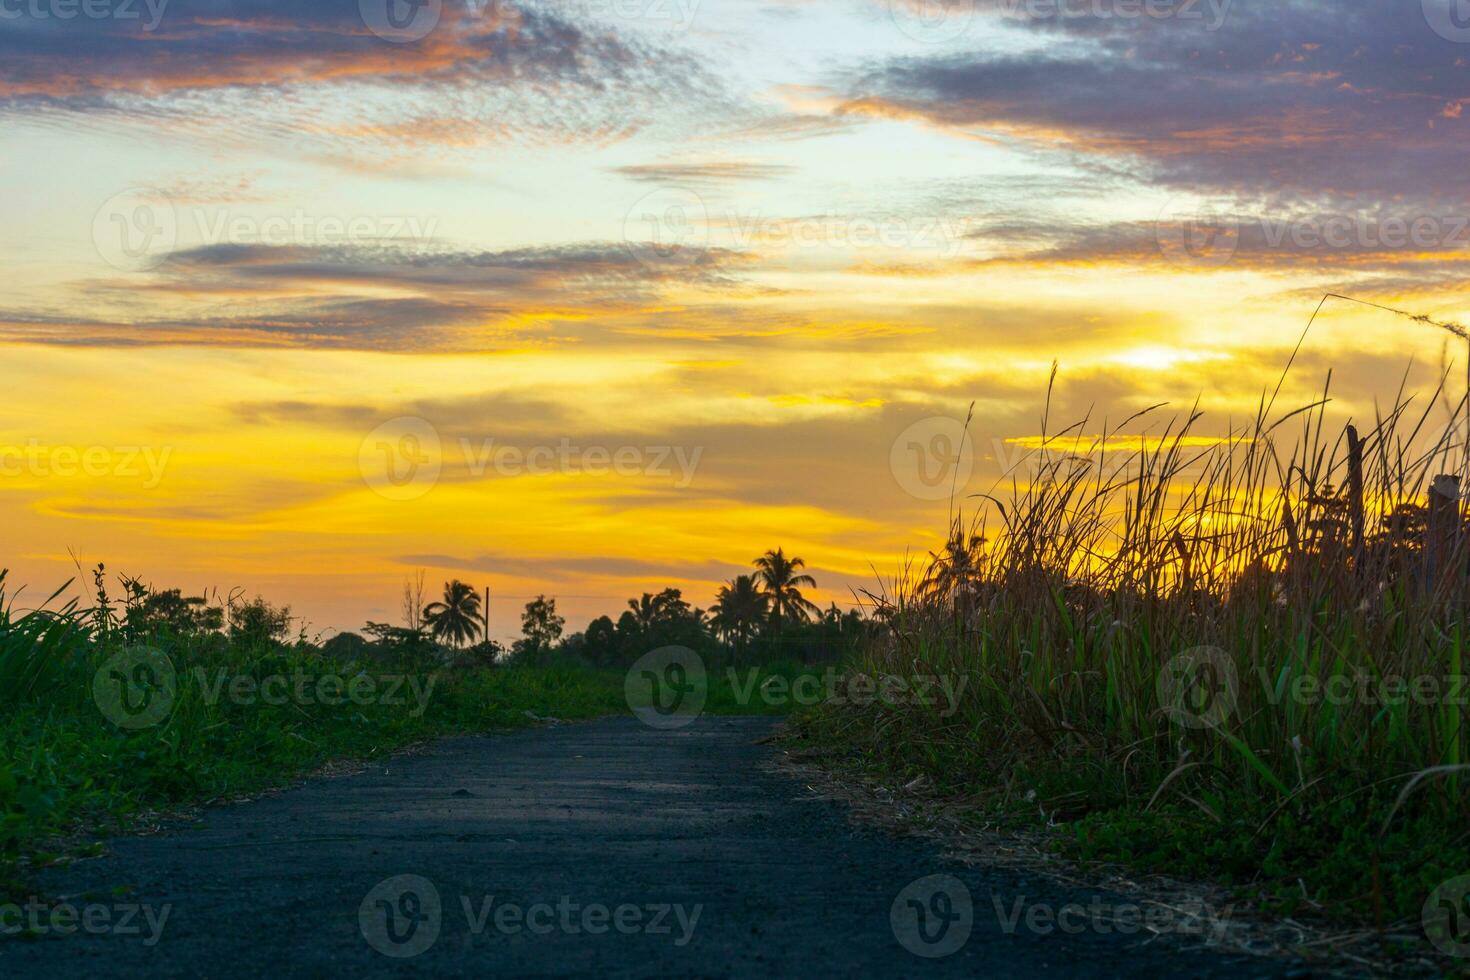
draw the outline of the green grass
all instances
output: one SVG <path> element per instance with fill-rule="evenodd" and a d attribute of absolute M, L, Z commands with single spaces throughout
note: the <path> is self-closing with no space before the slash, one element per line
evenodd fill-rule
<path fill-rule="evenodd" d="M 1398 810 L 1385 834 L 1379 832 L 1393 811 L 1402 781 L 1393 781 L 1374 792 L 1351 792 L 1358 780 L 1337 781 L 1338 798 L 1284 806 L 1282 797 L 1264 795 L 1258 787 L 1216 785 L 1188 790 L 1220 815 L 1203 813 L 1195 802 L 1172 799 L 1152 803 L 1145 786 L 1132 798 L 1118 786 L 1137 777 L 1117 763 L 1100 762 L 1095 768 L 1037 758 L 1018 763 L 1010 747 L 972 720 L 957 722 L 953 732 L 968 745 L 934 741 L 932 723 L 903 718 L 905 711 L 838 709 L 829 706 L 800 713 L 793 721 L 793 744 L 835 752 L 835 764 L 859 774 L 904 784 L 922 775 L 940 796 L 964 803 L 975 827 L 1046 833 L 1053 851 L 1076 861 L 1112 864 L 1229 886 L 1242 901 L 1280 915 L 1320 914 L 1336 920 L 1416 924 L 1426 897 L 1442 882 L 1468 872 L 1470 861 L 1463 822 L 1432 806 Z"/>
<path fill-rule="evenodd" d="M 403 704 L 348 704 L 240 702 L 226 694 L 211 704 L 192 679 L 180 682 L 173 710 L 164 723 L 134 731 L 118 727 L 90 700 L 89 684 L 60 687 L 44 701 L 8 707 L 0 729 L 0 851 L 11 866 L 57 848 L 71 850 L 87 836 L 125 829 L 140 815 L 249 793 L 286 783 L 331 761 L 371 759 L 436 736 L 512 729 L 534 723 L 528 713 L 570 720 L 595 717 L 624 710 L 621 689 L 605 675 L 575 670 L 505 668 L 439 672 L 421 713 L 412 696 Z M 224 665 L 211 656 L 208 674 L 224 668 L 234 677 L 311 674 L 356 676 L 360 667 L 292 653 L 238 658 Z M 87 674 L 100 657 L 83 655 L 77 661 L 78 674 Z M 181 673 L 186 671 L 188 650 L 173 651 Z M 393 673 L 377 666 L 369 668 L 379 678 Z M 426 686 L 429 671 L 417 672 Z"/>
<path fill-rule="evenodd" d="M 69 606 L 21 614 L 5 602 L 0 572 L 0 884 L 19 889 L 29 869 L 60 856 L 94 852 L 99 838 L 125 830 L 147 817 L 282 786 L 331 762 L 372 759 L 439 736 L 509 730 L 547 718 L 578 720 L 628 712 L 621 671 L 591 669 L 574 659 L 554 657 L 539 665 L 449 669 L 425 659 L 394 664 L 335 660 L 310 647 L 234 645 L 215 632 L 180 639 L 154 638 L 146 659 L 114 659 L 135 650 L 94 613 Z M 722 668 L 711 670 L 706 712 L 715 713 L 780 712 L 787 705 L 740 696 Z M 124 693 L 132 710 L 155 702 L 169 709 L 150 725 L 148 715 L 120 709 Z M 803 668 L 788 664 L 758 670 L 758 682 L 775 672 L 792 678 Z"/>
<path fill-rule="evenodd" d="M 813 684 L 822 680 L 825 668 L 788 661 L 776 661 L 758 666 L 714 666 L 709 671 L 708 695 L 704 707 L 705 712 L 718 715 L 749 715 L 772 716 L 785 715 L 805 707 L 801 702 L 807 700 Z M 799 688 L 800 696 L 792 692 L 794 686 Z"/>
<path fill-rule="evenodd" d="M 1412 416 L 1402 401 L 1359 438 L 1325 436 L 1319 405 L 1272 421 L 1265 401 L 1255 425 L 1217 445 L 1187 438 L 1197 420 L 1154 427 L 1120 459 L 1101 448 L 1118 433 L 1083 438 L 1086 422 L 1047 442 L 1007 491 L 989 497 L 977 522 L 952 525 L 946 549 L 886 587 L 862 665 L 871 674 L 946 676 L 966 691 L 955 713 L 915 704 L 828 705 L 801 715 L 800 732 L 862 770 L 905 781 L 922 775 L 942 793 L 971 802 L 976 820 L 1044 831 L 1065 855 L 1220 881 L 1278 911 L 1418 928 L 1421 909 L 1437 884 L 1470 872 L 1470 785 L 1463 703 L 1451 696 L 1470 617 L 1470 534 L 1460 501 L 1428 507 L 1427 488 L 1435 474 L 1463 472 L 1464 401 L 1444 429 Z M 1361 675 L 1370 679 L 1431 678 L 1438 694 L 1386 703 L 1350 685 L 1344 697 L 1312 696 L 1313 690 Z M 1222 697 L 1219 679 L 1234 675 L 1234 698 Z M 1420 437 L 1431 428 L 1444 434 L 1425 446 Z"/>

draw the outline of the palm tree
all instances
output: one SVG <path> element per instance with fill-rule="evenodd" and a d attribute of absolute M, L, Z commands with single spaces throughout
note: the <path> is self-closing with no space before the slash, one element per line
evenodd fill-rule
<path fill-rule="evenodd" d="M 924 594 L 940 599 L 961 598 L 982 578 L 983 549 L 986 539 L 978 534 L 966 534 L 957 522 L 941 554 L 930 553 L 931 562 L 925 578 L 919 585 Z"/>
<path fill-rule="evenodd" d="M 424 621 L 436 639 L 446 640 L 457 648 L 478 637 L 484 621 L 480 608 L 481 604 L 480 596 L 474 588 L 458 579 L 445 584 L 442 601 L 431 603 L 424 610 Z"/>
<path fill-rule="evenodd" d="M 804 623 L 810 614 L 819 608 L 803 596 L 800 587 L 816 587 L 815 579 L 807 574 L 798 574 L 798 570 L 805 567 L 804 559 L 794 556 L 788 559 L 781 548 L 768 551 L 753 562 L 768 599 L 770 628 L 773 641 L 779 648 L 782 623 L 789 618 Z"/>
<path fill-rule="evenodd" d="M 717 604 L 710 618 L 711 625 L 728 640 L 733 641 L 737 654 L 743 657 L 748 641 L 766 615 L 769 597 L 761 591 L 753 575 L 742 575 L 721 587 L 717 595 Z"/>
<path fill-rule="evenodd" d="M 627 603 L 641 632 L 646 636 L 661 618 L 663 610 L 662 595 L 656 596 L 650 593 L 644 593 L 639 600 L 629 599 Z"/>

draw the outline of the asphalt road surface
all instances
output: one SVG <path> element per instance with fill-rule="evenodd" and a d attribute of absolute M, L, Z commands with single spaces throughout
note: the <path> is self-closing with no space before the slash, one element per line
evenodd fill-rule
<path fill-rule="evenodd" d="M 1290 965 L 1223 954 L 1182 922 L 1154 919 L 1118 896 L 1070 891 L 1014 872 L 957 868 L 924 844 L 852 826 L 837 804 L 812 800 L 803 786 L 761 769 L 771 720 L 705 717 L 685 728 L 661 732 L 624 717 L 495 736 L 452 739 L 353 775 L 323 778 L 264 800 L 207 811 L 201 828 L 113 841 L 109 856 L 45 873 L 39 885 L 63 906 L 0 908 L 0 931 L 24 922 L 31 939 L 0 939 L 0 977 L 660 976 L 1011 977 L 1249 977 L 1291 975 Z"/>

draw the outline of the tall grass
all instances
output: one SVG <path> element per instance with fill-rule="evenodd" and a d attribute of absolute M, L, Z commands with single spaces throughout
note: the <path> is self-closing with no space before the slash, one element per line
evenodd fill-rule
<path fill-rule="evenodd" d="M 77 693 L 79 672 L 86 662 L 85 655 L 90 632 L 74 601 L 66 602 L 56 609 L 49 608 L 61 593 L 51 596 L 38 610 L 27 613 L 16 610 L 15 600 L 6 596 L 7 571 L 0 569 L 0 709 L 11 708 L 24 703 L 55 696 L 63 692 Z"/>
<path fill-rule="evenodd" d="M 905 571 L 875 596 L 884 626 L 865 652 L 870 670 L 894 674 L 952 675 L 966 684 L 960 712 L 945 718 L 931 705 L 827 708 L 809 724 L 858 746 L 881 767 L 929 774 L 948 791 L 977 794 L 998 808 L 1070 826 L 1081 851 L 1263 885 L 1280 899 L 1392 917 L 1418 908 L 1428 884 L 1465 871 L 1466 731 L 1454 675 L 1462 674 L 1470 537 L 1450 480 L 1435 478 L 1465 473 L 1466 403 L 1446 405 L 1442 392 L 1418 405 L 1403 393 L 1370 423 L 1328 428 L 1328 396 L 1282 413 L 1266 395 L 1250 423 L 1219 438 L 1205 436 L 1199 411 L 1167 420 L 1145 411 L 1116 429 L 1089 436 L 1090 419 L 1044 434 L 1004 489 L 967 501 L 975 517 L 953 520 L 945 549 Z M 1377 684 L 1391 678 L 1436 678 L 1437 694 L 1396 698 Z"/>

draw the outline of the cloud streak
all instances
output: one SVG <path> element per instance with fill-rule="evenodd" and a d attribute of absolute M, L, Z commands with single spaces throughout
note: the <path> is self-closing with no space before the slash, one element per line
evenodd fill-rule
<path fill-rule="evenodd" d="M 353 160 L 352 147 L 470 146 L 502 141 L 603 142 L 622 139 L 657 121 L 664 125 L 717 104 L 723 96 L 719 82 L 691 56 L 594 22 L 575 22 L 551 6 L 445 3 L 437 28 L 412 43 L 393 43 L 369 29 L 355 0 L 173 0 L 158 18 L 0 19 L 0 115 L 83 124 L 85 120 L 110 119 L 165 125 L 174 133 L 215 132 L 226 118 L 232 129 L 265 133 L 327 163 Z"/>
<path fill-rule="evenodd" d="M 598 242 L 492 251 L 473 251 L 377 244 L 318 246 L 210 245 L 167 254 L 147 280 L 82 284 L 77 288 L 95 301 L 121 297 L 127 307 L 144 297 L 150 309 L 183 304 L 191 310 L 189 315 L 113 317 L 0 309 L 0 339 L 79 345 L 208 344 L 345 348 L 413 351 L 515 346 L 546 336 L 549 323 L 633 310 L 656 302 L 662 290 L 678 286 L 719 292 L 740 283 L 740 254 L 716 249 L 646 251 L 625 244 Z"/>
<path fill-rule="evenodd" d="M 1470 179 L 1456 162 L 1466 134 L 1461 107 L 1470 94 L 1470 66 L 1463 47 L 1440 36 L 1428 24 L 1418 4 L 1360 4 L 1314 0 L 1237 0 L 1216 31 L 1203 21 L 1082 17 L 1001 18 L 1005 32 L 1044 41 L 1019 54 L 982 51 L 898 57 L 875 63 L 848 79 L 842 113 L 881 118 L 912 119 L 1096 158 L 1128 161 L 1139 178 L 1226 195 L 1294 195 L 1305 198 L 1351 195 L 1456 195 L 1470 187 Z"/>

